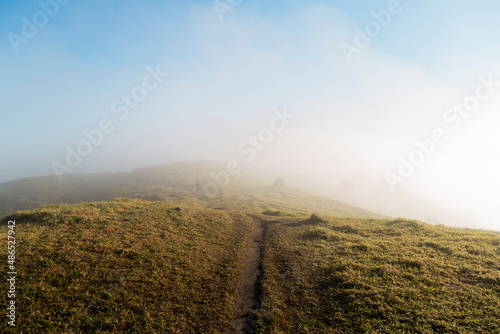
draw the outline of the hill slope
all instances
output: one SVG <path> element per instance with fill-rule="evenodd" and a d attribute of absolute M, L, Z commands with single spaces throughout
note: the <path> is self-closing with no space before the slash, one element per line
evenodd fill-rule
<path fill-rule="evenodd" d="M 69 175 L 63 184 L 51 177 L 20 180 L 0 185 L 0 200 L 10 199 L 12 205 L 33 206 L 43 202 L 93 201 L 88 203 L 50 205 L 11 214 L 1 220 L 0 233 L 16 237 L 16 332 L 56 333 L 79 333 L 113 332 L 132 333 L 237 333 L 238 326 L 250 328 L 256 333 L 331 333 L 398 332 L 487 333 L 500 332 L 500 233 L 433 226 L 410 220 L 390 219 L 350 205 L 287 188 L 270 186 L 274 178 L 253 172 L 237 176 L 217 195 L 196 194 L 193 186 L 197 179 L 207 185 L 210 172 L 217 172 L 223 165 L 211 162 L 170 164 L 117 174 Z M 111 198 L 116 195 L 135 196 L 155 200 Z M 0 249 L 1 258 L 8 258 L 7 246 Z M 15 228 L 8 228 L 8 221 L 15 221 Z"/>
<path fill-rule="evenodd" d="M 278 189 L 271 199 L 282 198 L 262 213 L 268 190 L 220 201 L 228 207 L 208 208 L 196 205 L 128 199 L 101 202 L 46 206 L 13 214 L 1 220 L 0 234 L 7 235 L 9 219 L 16 222 L 16 269 L 19 283 L 16 292 L 18 325 L 16 331 L 43 333 L 65 332 L 70 333 L 118 332 L 127 333 L 230 333 L 238 300 L 238 287 L 248 269 L 245 256 L 256 225 L 252 217 L 260 217 L 262 231 L 251 247 L 256 251 L 252 275 L 258 278 L 254 288 L 256 302 L 249 318 L 256 313 L 260 325 L 254 329 L 256 333 L 321 333 L 403 332 L 488 333 L 500 331 L 500 234 L 432 226 L 409 220 L 384 220 L 318 215 L 309 215 L 308 210 L 284 211 L 298 206 L 299 194 Z M 0 256 L 7 259 L 7 247 L 1 247 Z M 303 202 L 311 207 L 324 204 Z M 253 195 L 254 203 L 247 203 Z"/>
<path fill-rule="evenodd" d="M 292 189 L 276 189 L 271 186 L 275 176 L 254 170 L 249 170 L 232 177 L 228 185 L 215 195 L 209 186 L 213 181 L 210 175 L 226 170 L 224 164 L 211 161 L 200 162 L 182 162 L 138 169 L 128 173 L 65 175 L 62 183 L 54 176 L 41 177 L 22 179 L 0 184 L 0 217 L 21 210 L 32 209 L 42 205 L 99 201 L 109 201 L 119 197 L 135 198 L 153 201 L 169 200 L 179 203 L 196 204 L 211 207 L 231 207 L 244 205 L 250 208 L 259 208 L 263 211 L 267 209 L 300 211 L 321 212 L 334 215 L 360 217 L 382 218 L 383 216 L 340 202 L 306 194 Z M 195 184 L 199 179 L 203 189 L 201 194 L 195 194 Z"/>
<path fill-rule="evenodd" d="M 236 212 L 215 210 L 186 205 L 179 208 L 175 205 L 162 202 L 149 202 L 141 200 L 118 199 L 111 202 L 49 206 L 30 211 L 19 212 L 7 218 L 16 222 L 15 233 L 17 243 L 16 266 L 18 284 L 16 294 L 17 324 L 13 332 L 48 333 L 78 333 L 117 332 L 140 333 L 220 333 L 229 326 L 241 259 L 246 248 L 246 239 L 252 229 L 252 220 L 247 216 Z M 3 220 L 1 234 L 6 236 L 7 220 Z M 2 247 L 0 253 L 6 259 L 6 247 Z"/>
<path fill-rule="evenodd" d="M 17 286 L 17 332 L 52 333 L 56 332 L 77 333 L 113 332 L 134 333 L 231 333 L 234 308 L 238 300 L 238 283 L 246 271 L 245 256 L 255 225 L 249 215 L 262 219 L 262 239 L 254 248 L 260 252 L 261 263 L 257 267 L 255 293 L 259 302 L 251 312 L 258 316 L 257 333 L 333 333 L 396 332 L 491 333 L 500 331 L 500 233 L 431 226 L 411 220 L 382 220 L 359 218 L 344 218 L 296 212 L 240 212 L 229 209 L 212 209 L 194 205 L 127 199 L 117 199 L 110 202 L 102 202 L 47 206 L 10 215 L 1 221 L 0 234 L 7 235 L 7 221 L 15 220 Z M 7 258 L 7 247 L 1 247 L 1 258 Z"/>
<path fill-rule="evenodd" d="M 265 333 L 500 333 L 500 232 L 474 231 L 430 225 L 404 219 L 384 220 L 341 218 L 314 215 L 303 219 L 282 219 L 269 224 L 265 246 L 263 289 L 263 308 L 260 313 Z"/>

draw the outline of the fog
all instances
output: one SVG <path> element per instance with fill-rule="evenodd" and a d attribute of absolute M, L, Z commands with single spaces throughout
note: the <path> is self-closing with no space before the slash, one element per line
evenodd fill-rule
<path fill-rule="evenodd" d="M 0 51 L 3 76 L 0 80 L 2 120 L 0 182 L 31 176 L 77 173 L 127 171 L 140 167 L 179 161 L 215 160 L 236 161 L 244 168 L 261 168 L 285 175 L 289 184 L 391 216 L 399 216 L 448 225 L 500 230 L 496 195 L 500 186 L 500 133 L 496 128 L 500 122 L 500 65 L 492 27 L 500 27 L 493 14 L 498 4 L 480 5 L 446 1 L 442 3 L 401 1 L 395 10 L 388 0 L 349 5 L 336 1 L 286 2 L 234 1 L 218 8 L 213 1 L 111 1 L 59 5 L 58 12 L 31 37 L 19 45 L 4 37 Z M 23 17 L 30 19 L 42 8 L 36 4 L 12 5 L 1 13 L 3 35 L 22 34 Z M 380 29 L 361 44 L 359 33 L 372 21 Z M 392 13 L 389 19 L 379 24 L 372 12 Z"/>

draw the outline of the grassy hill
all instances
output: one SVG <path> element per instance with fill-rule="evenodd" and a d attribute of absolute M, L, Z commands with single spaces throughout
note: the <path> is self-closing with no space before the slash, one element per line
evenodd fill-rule
<path fill-rule="evenodd" d="M 20 210 L 33 209 L 42 205 L 99 201 L 109 201 L 119 197 L 134 198 L 152 201 L 162 201 L 166 200 L 179 203 L 194 204 L 210 207 L 230 207 L 265 210 L 269 209 L 295 211 L 312 211 L 344 216 L 382 218 L 384 216 L 340 202 L 307 194 L 293 189 L 278 189 L 271 187 L 276 176 L 256 170 L 248 170 L 232 178 L 228 186 L 223 188 L 221 193 L 216 196 L 198 196 L 195 192 L 195 183 L 199 179 L 204 188 L 213 181 L 209 174 L 226 170 L 225 164 L 212 161 L 201 161 L 199 162 L 182 162 L 138 169 L 128 173 L 90 174 L 75 174 L 65 175 L 62 183 L 54 176 L 28 178 L 0 184 L 0 217 Z"/>
<path fill-rule="evenodd" d="M 262 333 L 500 333 L 500 233 L 433 226 L 414 221 L 401 219 L 385 220 L 342 218 L 314 215 L 303 219 L 280 219 L 269 224 L 265 246 L 263 289 L 263 308 L 260 313 L 263 324 Z"/>
<path fill-rule="evenodd" d="M 16 291 L 17 327 L 3 332 L 60 333 L 234 333 L 235 306 L 240 304 L 240 284 L 248 270 L 248 251 L 254 248 L 256 282 L 253 286 L 256 302 L 248 317 L 257 333 L 492 333 L 500 331 L 500 233 L 433 226 L 405 219 L 390 219 L 353 206 L 287 188 L 271 187 L 272 179 L 246 173 L 235 179 L 218 197 L 197 196 L 192 188 L 197 179 L 207 182 L 206 173 L 219 168 L 219 164 L 209 162 L 173 164 L 143 169 L 128 173 L 104 175 L 70 175 L 63 185 L 50 178 L 25 179 L 1 185 L 1 194 L 17 201 L 25 195 L 30 205 L 45 201 L 93 201 L 69 204 L 54 204 L 12 213 L 1 220 L 0 235 L 7 236 L 7 221 L 15 221 L 17 286 Z M 122 198 L 111 199 L 116 194 L 129 194 L 154 200 Z M 0 256 L 7 261 L 7 247 L 0 247 Z M 7 293 L 8 286 L 4 284 L 2 293 Z"/>
<path fill-rule="evenodd" d="M 18 275 L 16 332 L 51 333 L 57 332 L 74 333 L 225 333 L 231 322 L 231 311 L 236 299 L 236 286 L 242 269 L 247 240 L 254 227 L 248 211 L 212 209 L 194 205 L 127 199 L 117 199 L 110 202 L 102 202 L 44 206 L 33 210 L 18 212 L 3 219 L 0 234 L 7 235 L 7 220 L 16 220 L 16 268 Z M 255 311 L 259 318 L 257 333 L 364 333 L 386 332 L 407 333 L 491 333 L 500 331 L 500 233 L 433 226 L 404 219 L 343 218 L 313 214 L 274 211 L 259 215 L 265 221 L 259 298 L 263 308 Z M 8 257 L 4 246 L 0 251 L 2 258 Z"/>
<path fill-rule="evenodd" d="M 235 287 L 241 267 L 239 263 L 244 252 L 246 239 L 252 228 L 252 219 L 238 212 L 216 210 L 184 205 L 180 207 L 168 203 L 126 199 L 118 199 L 111 202 L 104 202 L 46 206 L 35 210 L 19 212 L 7 218 L 16 221 L 17 261 L 18 282 L 17 293 L 17 324 L 14 333 L 102 333 L 106 332 L 151 333 L 220 333 L 229 326 Z M 0 230 L 6 236 L 7 223 L 5 219 Z M 1 247 L 2 258 L 6 258 L 6 247 Z"/>

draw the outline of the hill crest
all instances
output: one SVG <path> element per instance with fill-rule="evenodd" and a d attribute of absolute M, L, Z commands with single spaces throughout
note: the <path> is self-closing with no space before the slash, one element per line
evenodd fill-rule
<path fill-rule="evenodd" d="M 232 176 L 228 186 L 220 187 L 217 193 L 207 191 L 207 185 L 215 183 L 212 176 L 225 170 L 226 164 L 214 161 L 200 161 L 198 162 L 179 162 L 135 169 L 130 172 L 91 174 L 74 174 L 66 175 L 63 182 L 59 182 L 56 176 L 35 177 L 16 180 L 0 184 L 0 217 L 21 210 L 33 209 L 42 205 L 86 202 L 109 201 L 119 197 L 142 199 L 150 201 L 166 201 L 199 205 L 207 207 L 219 207 L 258 211 L 280 211 L 319 212 L 340 216 L 375 218 L 383 218 L 384 216 L 341 202 L 305 193 L 297 189 L 273 187 L 273 181 L 280 176 L 258 170 L 246 169 L 238 175 Z M 201 184 L 202 192 L 197 191 L 195 186 L 198 180 Z"/>

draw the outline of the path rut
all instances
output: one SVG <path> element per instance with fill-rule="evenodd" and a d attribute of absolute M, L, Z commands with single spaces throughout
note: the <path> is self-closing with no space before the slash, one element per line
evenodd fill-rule
<path fill-rule="evenodd" d="M 249 247 L 245 255 L 244 261 L 244 265 L 237 288 L 237 300 L 233 308 L 233 313 L 232 328 L 226 331 L 225 334 L 242 333 L 253 333 L 257 324 L 254 310 L 260 309 L 261 282 L 262 270 L 263 248 L 264 235 L 265 231 L 264 221 L 257 216 L 251 216 L 255 224 L 254 229 L 249 239 Z"/>

